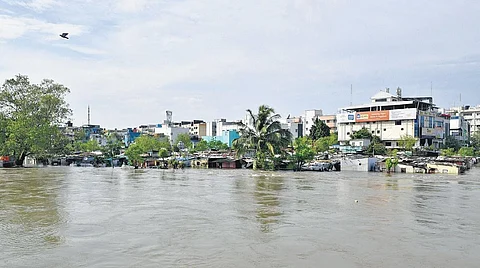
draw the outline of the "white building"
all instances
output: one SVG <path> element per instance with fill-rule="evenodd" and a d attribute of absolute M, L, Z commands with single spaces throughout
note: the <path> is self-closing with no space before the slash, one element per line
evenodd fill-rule
<path fill-rule="evenodd" d="M 396 95 L 381 91 L 371 97 L 371 102 L 366 104 L 342 108 L 342 112 L 337 115 L 338 138 L 341 144 L 344 144 L 351 139 L 350 135 L 363 128 L 368 129 L 372 134 L 379 137 L 387 148 L 392 148 L 399 147 L 398 142 L 405 136 L 411 136 L 417 138 L 417 142 L 416 146 L 423 146 L 427 147 L 432 145 L 438 149 L 444 142 L 445 134 L 445 118 L 439 114 L 433 102 L 433 97 L 401 97 L 401 89 L 398 89 Z"/>
<path fill-rule="evenodd" d="M 465 121 L 469 124 L 470 128 L 470 135 L 472 135 L 479 131 L 480 131 L 480 105 L 473 107 L 466 105 L 467 106 L 460 107 L 456 107 L 450 108 L 447 112 L 447 113 L 452 115 L 453 116 L 457 115 L 459 116 L 463 116 Z"/>
<path fill-rule="evenodd" d="M 95 134 L 90 134 L 89 140 L 94 140 L 101 146 L 106 146 L 107 144 L 107 137 L 102 134 L 93 133 Z"/>
<path fill-rule="evenodd" d="M 468 122 L 466 121 L 462 115 L 454 115 L 450 117 L 450 127 L 449 134 L 457 140 L 463 145 L 469 144 L 468 143 L 470 135 L 470 126 Z"/>
<path fill-rule="evenodd" d="M 217 123 L 216 121 L 212 121 L 210 122 L 206 122 L 205 136 L 216 136 L 217 130 Z"/>
<path fill-rule="evenodd" d="M 216 121 L 216 135 L 214 136 L 222 136 L 224 132 L 232 130 L 239 132 L 240 128 L 241 128 L 238 121 L 231 121 L 229 122 L 225 120 L 227 119 L 221 119 Z"/>
<path fill-rule="evenodd" d="M 289 130 L 292 135 L 292 139 L 295 140 L 296 138 L 303 137 L 303 125 L 302 118 L 300 117 L 295 117 L 293 118 L 280 119 L 280 121 L 282 129 L 285 129 Z"/>
<path fill-rule="evenodd" d="M 323 115 L 323 114 L 322 110 L 318 109 L 319 110 L 306 110 L 304 115 L 303 122 L 303 134 L 304 136 L 308 136 L 310 135 L 310 131 L 312 127 L 314 124 L 315 119 L 318 118 Z"/>
<path fill-rule="evenodd" d="M 170 142 L 173 144 L 177 139 L 178 135 L 183 134 L 189 134 L 190 130 L 189 128 L 182 127 L 178 127 L 166 125 L 161 125 L 160 127 L 156 127 L 155 130 L 155 134 L 158 134 L 169 138 Z"/>

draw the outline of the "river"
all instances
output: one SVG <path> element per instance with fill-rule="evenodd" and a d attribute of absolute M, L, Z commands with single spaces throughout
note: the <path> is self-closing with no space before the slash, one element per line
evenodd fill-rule
<path fill-rule="evenodd" d="M 131 170 L 116 168 L 49 167 L 24 169 L 0 169 L 0 267 L 341 267 L 480 267 L 480 169 L 472 169 L 464 176 L 395 174 L 389 177 L 381 173 L 325 172 L 259 172 L 248 170 Z"/>

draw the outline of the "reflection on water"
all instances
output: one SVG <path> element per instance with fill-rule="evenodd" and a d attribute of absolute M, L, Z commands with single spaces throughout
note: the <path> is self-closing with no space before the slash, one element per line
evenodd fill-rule
<path fill-rule="evenodd" d="M 254 193 L 256 200 L 258 206 L 256 210 L 257 214 L 257 218 L 261 225 L 261 230 L 264 232 L 271 232 L 271 225 L 277 223 L 279 216 L 283 215 L 280 209 L 280 201 L 278 196 L 283 187 L 283 177 L 279 176 L 272 176 L 262 175 L 255 178 L 255 191 Z"/>
<path fill-rule="evenodd" d="M 39 169 L 0 169 L 0 260 L 5 260 L 5 267 L 477 267 L 480 259 L 477 254 L 480 250 L 478 235 L 480 231 L 480 172 L 475 169 L 463 176 L 417 174 L 392 174 L 337 172 L 256 172 L 249 170 L 134 170 L 98 168 L 58 167 Z"/>
<path fill-rule="evenodd" d="M 58 203 L 59 185 L 57 179 L 62 179 L 54 174 L 46 173 L 40 169 L 5 169 L 0 176 L 0 232 L 1 236 L 0 243 L 2 249 L 6 250 L 10 249 L 17 250 L 21 249 L 25 254 L 35 250 L 40 247 L 56 246 L 64 242 L 59 230 L 64 221 L 64 212 L 62 212 L 62 207 Z M 54 177 L 50 179 L 45 179 L 46 175 Z"/>

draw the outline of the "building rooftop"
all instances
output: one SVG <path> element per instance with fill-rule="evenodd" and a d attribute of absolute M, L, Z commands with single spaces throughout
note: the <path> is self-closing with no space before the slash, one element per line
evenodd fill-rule
<path fill-rule="evenodd" d="M 414 103 L 414 101 L 388 101 L 384 102 L 379 102 L 369 103 L 358 105 L 351 106 L 342 108 L 342 110 L 354 110 L 364 108 L 374 107 L 383 106 L 390 106 L 405 105 L 409 105 Z"/>
<path fill-rule="evenodd" d="M 394 95 L 384 91 L 380 91 L 373 96 L 371 98 L 372 101 L 383 99 L 393 98 L 397 98 L 398 97 Z"/>

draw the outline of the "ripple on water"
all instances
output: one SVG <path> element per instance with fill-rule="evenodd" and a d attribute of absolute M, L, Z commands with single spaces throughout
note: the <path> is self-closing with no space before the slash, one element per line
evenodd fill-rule
<path fill-rule="evenodd" d="M 70 225 L 66 231 L 66 236 L 76 238 L 85 238 L 98 237 L 103 235 L 107 232 L 105 227 L 98 224 L 90 224 L 74 223 L 70 223 Z"/>

